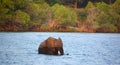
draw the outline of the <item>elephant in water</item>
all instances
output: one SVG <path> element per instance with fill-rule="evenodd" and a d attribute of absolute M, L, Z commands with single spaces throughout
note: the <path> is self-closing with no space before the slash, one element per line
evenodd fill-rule
<path fill-rule="evenodd" d="M 56 39 L 52 37 L 49 37 L 49 38 L 41 43 L 38 49 L 38 53 L 41 54 L 55 55 L 63 55 L 64 54 L 63 45 L 61 38 Z"/>

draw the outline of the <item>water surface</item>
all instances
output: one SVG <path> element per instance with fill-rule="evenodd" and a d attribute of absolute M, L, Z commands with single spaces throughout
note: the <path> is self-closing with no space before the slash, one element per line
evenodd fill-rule
<path fill-rule="evenodd" d="M 17 33 L 11 32 L 1 32 L 0 35 L 0 65 L 120 65 L 120 34 L 104 33 L 57 33 L 51 32 L 53 33 L 47 32 L 15 32 Z M 61 37 L 64 45 L 64 48 L 65 54 L 69 53 L 69 55 L 58 56 L 54 56 L 48 55 L 38 54 L 37 50 L 39 46 L 40 43 L 49 37 L 49 36 L 54 37 L 56 38 Z"/>

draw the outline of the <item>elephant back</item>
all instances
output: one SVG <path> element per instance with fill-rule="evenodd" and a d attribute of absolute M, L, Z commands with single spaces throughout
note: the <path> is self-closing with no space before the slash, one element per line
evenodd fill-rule
<path fill-rule="evenodd" d="M 49 37 L 46 41 L 47 48 L 48 47 L 62 47 L 63 45 L 62 41 L 59 37 L 59 39 L 54 39 L 56 38 Z"/>
<path fill-rule="evenodd" d="M 39 47 L 43 48 L 46 47 L 47 43 L 46 45 L 46 41 L 45 41 L 41 43 Z"/>

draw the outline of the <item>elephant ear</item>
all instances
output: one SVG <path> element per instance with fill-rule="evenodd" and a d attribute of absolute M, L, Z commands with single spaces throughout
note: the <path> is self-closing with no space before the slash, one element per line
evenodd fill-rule
<path fill-rule="evenodd" d="M 58 39 L 62 46 L 63 46 L 63 44 L 61 38 L 58 38 Z"/>

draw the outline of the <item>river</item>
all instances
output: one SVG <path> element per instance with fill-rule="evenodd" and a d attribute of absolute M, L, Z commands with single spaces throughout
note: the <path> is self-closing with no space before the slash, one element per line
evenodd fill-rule
<path fill-rule="evenodd" d="M 73 33 L 51 32 L 0 32 L 0 65 L 120 65 L 120 34 L 116 33 Z M 37 51 L 40 44 L 40 43 L 49 37 L 51 36 L 52 37 L 59 38 L 59 37 L 61 38 L 63 42 L 65 55 L 59 56 L 48 55 L 38 54 L 38 51 Z M 65 54 L 70 54 L 68 55 Z"/>

